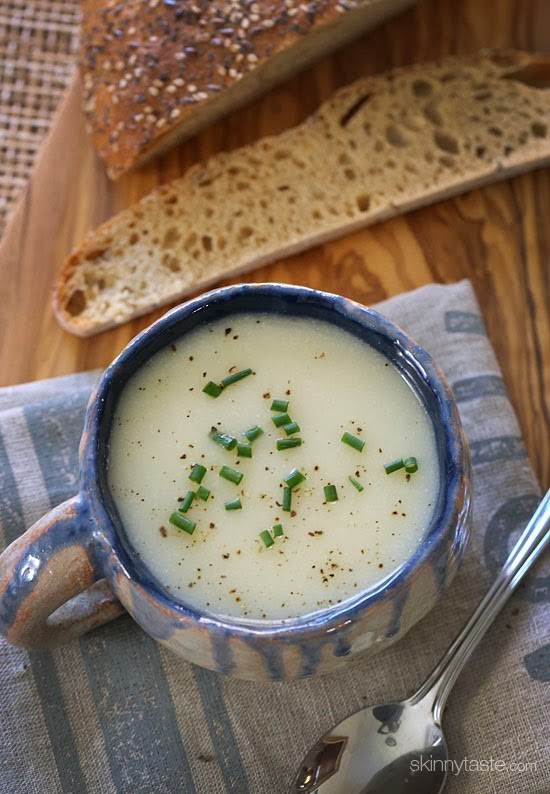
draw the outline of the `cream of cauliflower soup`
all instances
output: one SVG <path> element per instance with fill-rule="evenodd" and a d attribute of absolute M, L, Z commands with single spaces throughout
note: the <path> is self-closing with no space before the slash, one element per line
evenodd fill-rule
<path fill-rule="evenodd" d="M 326 608 L 372 587 L 412 556 L 423 538 L 437 499 L 439 479 L 435 434 L 421 402 L 397 369 L 374 349 L 344 330 L 320 320 L 265 314 L 238 314 L 197 328 L 150 358 L 126 383 L 115 410 L 109 439 L 108 484 L 130 543 L 154 576 L 174 598 L 206 612 L 257 619 L 289 619 Z"/>

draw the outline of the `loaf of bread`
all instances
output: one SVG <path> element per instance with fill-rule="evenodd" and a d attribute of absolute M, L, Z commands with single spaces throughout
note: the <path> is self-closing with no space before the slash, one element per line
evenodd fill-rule
<path fill-rule="evenodd" d="M 84 0 L 82 4 L 81 61 L 85 116 L 92 139 L 112 178 L 189 136 L 215 119 L 240 106 L 321 56 L 415 2 L 411 0 L 319 0 L 315 3 L 292 0 L 133 0 L 122 3 L 117 0 Z"/>
<path fill-rule="evenodd" d="M 161 305 L 175 302 L 190 292 L 396 214 L 534 166 L 550 163 L 550 59 L 516 52 L 447 59 L 438 64 L 410 66 L 384 75 L 363 78 L 337 92 L 301 125 L 228 153 L 219 154 L 124 210 L 89 235 L 61 267 L 54 293 L 54 306 L 58 321 L 68 330 L 83 337 L 121 323 Z"/>

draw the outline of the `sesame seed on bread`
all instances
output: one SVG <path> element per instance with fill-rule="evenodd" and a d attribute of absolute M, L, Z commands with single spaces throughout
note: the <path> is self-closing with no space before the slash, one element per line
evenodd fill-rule
<path fill-rule="evenodd" d="M 516 51 L 450 58 L 435 64 L 420 64 L 359 80 L 338 91 L 303 123 L 276 136 L 267 137 L 228 153 L 221 153 L 145 197 L 95 230 L 73 251 L 61 269 L 55 286 L 54 309 L 59 323 L 76 335 L 88 336 L 169 303 L 203 287 L 416 207 L 539 165 L 550 163 L 550 58 Z"/>
<path fill-rule="evenodd" d="M 113 179 L 251 99 L 319 57 L 414 2 L 410 0 L 318 0 L 312 3 L 293 0 L 174 0 L 170 2 L 155 0 L 83 0 L 82 9 L 80 70 L 82 75 L 84 112 L 92 140 Z"/>

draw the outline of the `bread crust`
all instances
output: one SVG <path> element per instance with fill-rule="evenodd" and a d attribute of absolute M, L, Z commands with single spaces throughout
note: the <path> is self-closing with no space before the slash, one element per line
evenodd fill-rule
<path fill-rule="evenodd" d="M 449 58 L 437 64 L 420 64 L 361 79 L 338 91 L 301 125 L 228 153 L 221 153 L 160 188 L 100 226 L 73 251 L 60 270 L 54 293 L 54 311 L 60 324 L 75 335 L 88 336 L 185 297 L 189 293 L 389 217 L 550 161 L 550 58 L 510 51 Z"/>

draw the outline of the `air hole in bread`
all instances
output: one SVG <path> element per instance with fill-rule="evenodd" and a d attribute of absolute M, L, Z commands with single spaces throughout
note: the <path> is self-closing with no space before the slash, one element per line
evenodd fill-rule
<path fill-rule="evenodd" d="M 241 227 L 238 233 L 238 238 L 239 242 L 241 242 L 249 238 L 253 233 L 253 229 L 248 226 L 244 226 L 246 227 Z"/>
<path fill-rule="evenodd" d="M 133 232 L 130 236 L 129 239 L 129 243 L 130 245 L 134 245 L 138 242 L 139 238 L 139 234 L 137 232 Z"/>
<path fill-rule="evenodd" d="M 438 110 L 435 102 L 431 102 L 423 108 L 423 113 L 428 122 L 429 122 L 435 126 L 442 126 L 443 122 L 441 115 Z"/>
<path fill-rule="evenodd" d="M 548 131 L 547 125 L 541 122 L 533 122 L 531 125 L 531 132 L 534 137 L 541 138 L 546 138 Z"/>
<path fill-rule="evenodd" d="M 339 121 L 340 126 L 345 127 L 358 112 L 370 99 L 372 95 L 371 93 L 367 93 L 357 99 L 355 103 L 342 115 Z"/>
<path fill-rule="evenodd" d="M 347 168 L 345 169 L 344 170 L 344 174 L 347 179 L 351 181 L 355 179 L 356 175 L 355 171 L 351 168 Z"/>
<path fill-rule="evenodd" d="M 388 125 L 386 129 L 386 140 L 393 146 L 401 148 L 405 147 L 409 145 L 409 141 L 406 137 L 398 127 L 394 125 Z"/>
<path fill-rule="evenodd" d="M 177 272 L 181 271 L 181 266 L 179 261 L 176 257 L 169 254 L 165 253 L 162 258 L 162 265 L 166 268 L 173 272 Z"/>
<path fill-rule="evenodd" d="M 450 154 L 457 154 L 459 150 L 458 148 L 458 144 L 455 138 L 451 135 L 442 131 L 436 131 L 434 134 L 434 141 L 437 147 L 443 151 Z"/>
<path fill-rule="evenodd" d="M 412 87 L 414 95 L 418 97 L 426 97 L 431 95 L 433 91 L 432 84 L 425 80 L 419 79 L 413 82 Z"/>
<path fill-rule="evenodd" d="M 171 248 L 180 240 L 181 235 L 176 227 L 169 227 L 166 231 L 162 243 L 162 248 L 167 249 Z"/>
<path fill-rule="evenodd" d="M 169 205 L 174 205 L 178 203 L 178 196 L 174 194 L 172 194 L 166 198 L 166 204 Z"/>
<path fill-rule="evenodd" d="M 237 182 L 235 188 L 239 191 L 246 191 L 249 187 L 249 183 L 241 181 Z"/>
<path fill-rule="evenodd" d="M 473 98 L 477 101 L 484 101 L 490 99 L 493 95 L 491 91 L 487 90 L 485 91 L 481 91 L 473 95 Z"/>
<path fill-rule="evenodd" d="M 184 246 L 185 250 L 190 251 L 191 248 L 195 245 L 197 241 L 197 237 L 196 233 L 192 232 L 187 238 L 184 243 Z"/>
<path fill-rule="evenodd" d="M 280 185 L 282 186 L 278 186 L 277 189 L 279 191 L 286 191 L 290 189 L 290 186 L 288 185 Z"/>
<path fill-rule="evenodd" d="M 101 258 L 106 254 L 110 253 L 108 248 L 98 248 L 87 253 L 85 259 L 89 262 L 96 261 L 97 259 Z"/>
<path fill-rule="evenodd" d="M 370 196 L 366 194 L 362 194 L 357 197 L 356 201 L 359 211 L 364 212 L 368 211 L 370 207 Z"/>
<path fill-rule="evenodd" d="M 217 241 L 217 248 L 221 251 L 225 250 L 226 244 L 226 239 L 223 237 L 219 237 Z"/>
<path fill-rule="evenodd" d="M 82 290 L 75 290 L 71 295 L 68 300 L 65 307 L 68 313 L 75 317 L 81 314 L 85 310 L 86 306 L 86 296 Z"/>
<path fill-rule="evenodd" d="M 481 158 L 485 155 L 486 151 L 486 147 L 481 145 L 480 145 L 478 146 L 477 146 L 475 151 L 476 157 Z"/>
<path fill-rule="evenodd" d="M 496 137 L 502 137 L 503 133 L 501 129 L 497 127 L 492 126 L 488 128 L 488 132 L 492 135 Z"/>
<path fill-rule="evenodd" d="M 447 155 L 444 155 L 439 158 L 439 163 L 445 167 L 450 168 L 454 166 L 455 162 L 451 156 Z"/>
<path fill-rule="evenodd" d="M 206 252 L 211 252 L 213 247 L 213 242 L 211 237 L 207 235 L 203 235 L 201 239 L 202 245 L 203 247 Z"/>

